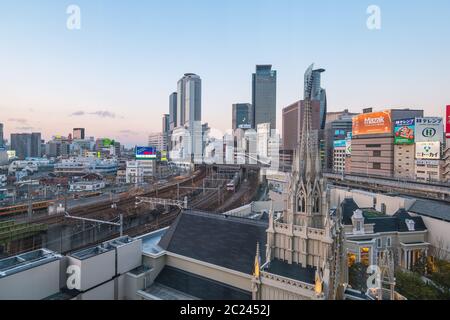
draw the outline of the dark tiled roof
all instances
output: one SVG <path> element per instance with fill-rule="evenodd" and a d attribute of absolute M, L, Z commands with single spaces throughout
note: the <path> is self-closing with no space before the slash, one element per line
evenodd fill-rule
<path fill-rule="evenodd" d="M 355 212 L 359 208 L 353 199 L 345 198 L 341 205 L 342 211 L 343 221 L 344 225 L 351 225 L 352 223 L 351 217 L 353 216 L 354 210 Z"/>
<path fill-rule="evenodd" d="M 172 267 L 166 266 L 160 273 L 156 279 L 155 282 L 197 298 L 204 300 L 251 300 L 253 295 L 249 292 L 203 277 Z"/>
<path fill-rule="evenodd" d="M 414 203 L 409 210 L 409 212 L 438 219 L 450 222 L 450 204 L 436 201 L 419 199 Z"/>
<path fill-rule="evenodd" d="M 409 232 L 405 220 L 408 219 L 415 221 L 415 231 L 422 231 L 427 230 L 422 218 L 420 217 L 412 217 L 405 209 L 401 209 L 392 216 L 368 217 L 365 214 L 365 224 L 374 224 L 374 233 L 385 232 Z M 343 222 L 345 226 L 353 224 L 351 218 L 354 212 L 358 207 L 353 199 L 345 199 L 342 203 Z"/>
<path fill-rule="evenodd" d="M 159 244 L 162 248 L 170 252 L 174 253 L 223 267 L 249 274 L 253 273 L 254 262 L 256 251 L 256 243 L 260 242 L 260 253 L 263 264 L 265 259 L 266 231 L 268 225 L 264 222 L 238 218 L 226 217 L 219 215 L 198 213 L 189 211 L 181 214 L 162 238 Z"/>
<path fill-rule="evenodd" d="M 309 266 L 305 268 L 298 264 L 289 264 L 286 262 L 275 259 L 271 261 L 269 266 L 267 270 L 270 273 L 296 280 L 311 284 L 315 284 L 315 278 L 316 268 L 309 267 Z"/>

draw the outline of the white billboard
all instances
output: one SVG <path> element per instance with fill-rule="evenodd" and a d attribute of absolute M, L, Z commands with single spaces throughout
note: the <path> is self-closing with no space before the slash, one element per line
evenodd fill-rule
<path fill-rule="evenodd" d="M 415 139 L 416 142 L 433 142 L 437 141 L 443 143 L 444 130 L 443 119 L 438 117 L 423 117 L 421 118 L 416 118 L 415 121 L 415 132 L 416 130 Z"/>
<path fill-rule="evenodd" d="M 440 147 L 440 143 L 439 141 L 436 141 L 432 142 L 417 142 L 416 145 L 416 159 L 422 159 L 439 160 L 441 157 Z"/>

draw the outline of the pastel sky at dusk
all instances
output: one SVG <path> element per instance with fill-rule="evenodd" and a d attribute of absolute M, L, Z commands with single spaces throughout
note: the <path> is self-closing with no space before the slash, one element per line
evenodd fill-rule
<path fill-rule="evenodd" d="M 306 1 L 298 0 L 128 0 L 0 0 L 0 122 L 5 124 L 5 137 L 14 132 L 41 131 L 46 140 L 57 134 L 67 135 L 75 127 L 85 127 L 89 136 L 114 138 L 128 145 L 145 144 L 149 133 L 160 131 L 162 113 L 168 113 L 169 94 L 176 90 L 176 83 L 185 72 L 197 73 L 203 80 L 202 121 L 223 132 L 231 126 L 231 104 L 238 102 L 251 102 L 251 76 L 256 64 L 271 64 L 278 72 L 277 119 L 281 127 L 281 109 L 302 98 L 304 70 L 312 63 L 327 70 L 321 84 L 327 89 L 329 112 L 347 108 L 354 112 L 370 106 L 380 110 L 392 107 L 424 108 L 426 115 L 444 116 L 444 106 L 450 103 L 450 0 L 425 1 L 387 0 Z M 367 7 L 373 3 L 381 8 L 382 30 L 372 31 L 366 27 Z M 71 3 L 81 7 L 81 30 L 68 30 L 66 9 Z"/>

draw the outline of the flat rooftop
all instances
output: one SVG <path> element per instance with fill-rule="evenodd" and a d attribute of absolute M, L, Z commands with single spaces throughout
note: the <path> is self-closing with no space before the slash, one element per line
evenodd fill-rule
<path fill-rule="evenodd" d="M 62 259 L 62 256 L 54 252 L 47 249 L 41 249 L 33 251 L 0 260 L 0 279 L 7 276 L 28 270 L 41 265 L 58 260 Z"/>
<path fill-rule="evenodd" d="M 142 251 L 143 253 L 155 255 L 163 251 L 163 250 L 158 244 L 163 236 L 169 228 L 170 227 L 165 227 L 167 228 L 160 229 L 156 231 L 146 234 L 138 238 L 142 239 Z"/>
<path fill-rule="evenodd" d="M 72 253 L 68 256 L 75 258 L 79 260 L 83 260 L 108 252 L 131 242 L 135 241 L 135 239 L 127 236 L 117 238 L 100 244 L 100 245 L 95 246 Z"/>

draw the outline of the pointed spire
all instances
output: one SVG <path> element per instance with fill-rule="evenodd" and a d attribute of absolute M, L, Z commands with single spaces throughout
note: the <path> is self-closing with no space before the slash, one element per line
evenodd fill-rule
<path fill-rule="evenodd" d="M 271 201 L 271 205 L 269 213 L 269 230 L 272 231 L 274 230 L 274 203 L 272 199 Z"/>
<path fill-rule="evenodd" d="M 254 270 L 253 274 L 255 278 L 259 278 L 260 276 L 260 265 L 261 261 L 260 252 L 260 245 L 258 241 L 257 243 L 256 252 L 254 266 Z"/>

